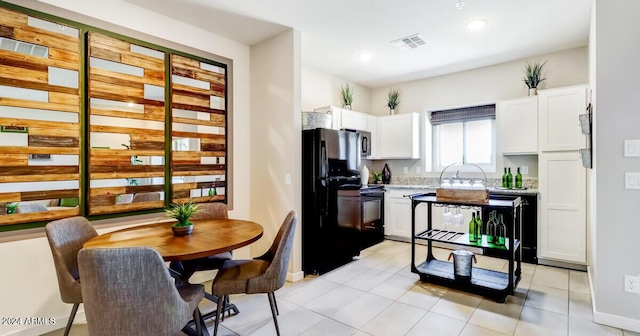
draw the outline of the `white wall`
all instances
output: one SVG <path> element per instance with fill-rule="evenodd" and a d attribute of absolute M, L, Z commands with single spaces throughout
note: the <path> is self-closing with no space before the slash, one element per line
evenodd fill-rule
<path fill-rule="evenodd" d="M 433 110 L 491 103 L 526 96 L 528 90 L 522 81 L 524 64 L 528 61 L 547 61 L 545 73 L 547 80 L 540 85 L 539 89 L 549 88 L 588 83 L 588 53 L 587 46 L 568 50 L 461 72 L 393 85 L 401 91 L 401 102 L 396 113 L 424 112 Z M 537 177 L 537 156 L 513 156 L 505 157 L 499 156 L 496 165 L 497 172 L 487 175 L 491 177 L 500 177 L 504 166 L 513 168 L 525 165 L 529 167 L 529 177 Z M 422 160 L 388 160 L 372 162 L 374 170 L 381 170 L 386 161 L 395 176 L 404 176 L 402 167 L 409 167 L 409 173 L 405 176 L 423 176 L 438 177 L 440 172 L 416 174 L 416 167 L 423 166 Z M 372 93 L 372 114 L 386 116 L 389 112 L 386 104 L 389 87 L 374 89 Z"/>
<path fill-rule="evenodd" d="M 314 108 L 329 106 L 335 106 L 342 107 L 342 100 L 339 89 L 347 83 L 354 88 L 352 110 L 372 114 L 371 101 L 371 89 L 360 84 L 349 82 L 342 78 L 308 66 L 302 66 L 302 111 L 313 111 Z"/>
<path fill-rule="evenodd" d="M 623 143 L 625 139 L 639 139 L 640 114 L 638 110 L 638 91 L 635 84 L 640 73 L 640 30 L 636 28 L 637 16 L 640 11 L 640 2 L 623 0 L 596 0 L 596 36 L 597 44 L 595 50 L 596 117 L 595 130 L 595 184 L 597 191 L 595 198 L 597 209 L 595 216 L 595 258 L 596 270 L 594 279 L 595 295 L 595 321 L 640 332 L 640 295 L 624 292 L 623 287 L 624 274 L 638 276 L 640 272 L 638 241 L 640 234 L 640 219 L 637 208 L 640 203 L 640 190 L 624 190 L 624 172 L 640 172 L 640 158 L 623 158 Z"/>
<path fill-rule="evenodd" d="M 301 78 L 301 62 L 300 31 L 289 30 L 281 34 L 251 47 L 251 138 L 252 156 L 251 173 L 252 191 L 250 195 L 252 206 L 251 217 L 264 226 L 264 239 L 252 245 L 252 251 L 267 251 L 288 211 L 293 210 L 301 217 L 301 112 L 300 84 Z M 297 223 L 296 236 L 289 271 L 289 278 L 302 278 L 301 253 L 301 224 Z M 285 177 L 290 173 L 291 185 L 285 185 Z"/>
<path fill-rule="evenodd" d="M 223 37 L 138 7 L 121 0 L 102 1 L 64 0 L 11 0 L 16 4 L 85 23 L 146 41 L 180 50 L 207 58 L 218 57 L 229 59 L 233 64 L 231 77 L 230 103 L 233 107 L 231 118 L 232 127 L 230 133 L 233 158 L 229 184 L 233 189 L 231 218 L 250 219 L 251 199 L 250 156 L 250 92 L 249 88 L 250 56 L 249 47 Z M 0 268 L 3 272 L 0 289 L 0 317 L 56 317 L 56 325 L 48 326 L 0 325 L 0 335 L 35 335 L 64 327 L 71 307 L 60 300 L 51 254 L 42 229 L 20 231 L 23 236 L 29 234 L 30 239 L 16 240 L 15 234 L 0 233 Z M 118 228 L 125 224 L 154 222 L 160 214 L 146 216 L 128 217 L 109 221 Z M 246 249 L 234 252 L 236 257 L 248 257 L 251 253 Z M 82 305 L 76 321 L 84 320 Z"/>

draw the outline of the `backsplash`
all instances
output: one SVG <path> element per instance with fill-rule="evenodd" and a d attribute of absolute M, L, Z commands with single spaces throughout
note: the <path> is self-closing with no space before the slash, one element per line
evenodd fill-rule
<path fill-rule="evenodd" d="M 440 178 L 434 177 L 407 177 L 401 176 L 399 177 L 393 176 L 391 180 L 391 184 L 406 185 L 423 185 L 438 186 L 440 183 Z M 538 189 L 538 178 L 523 178 L 523 187 L 530 189 Z M 500 178 L 487 178 L 487 187 L 500 187 L 502 182 Z"/>

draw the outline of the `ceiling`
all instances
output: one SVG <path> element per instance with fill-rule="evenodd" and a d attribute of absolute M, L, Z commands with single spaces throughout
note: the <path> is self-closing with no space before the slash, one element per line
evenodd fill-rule
<path fill-rule="evenodd" d="M 458 0 L 268 0 L 124 0 L 131 3 L 210 31 L 248 45 L 252 45 L 282 32 L 291 27 L 301 31 L 303 64 L 372 88 L 384 87 L 396 83 L 440 75 L 539 55 L 587 45 L 592 1 L 586 0 L 466 0 L 461 10 L 456 7 Z M 424 38 L 426 45 L 415 49 L 403 50 L 389 42 L 416 33 Z M 487 20 L 484 29 L 475 32 L 467 30 L 466 25 L 475 19 Z M 371 53 L 372 59 L 364 63 L 358 56 L 364 52 Z"/>

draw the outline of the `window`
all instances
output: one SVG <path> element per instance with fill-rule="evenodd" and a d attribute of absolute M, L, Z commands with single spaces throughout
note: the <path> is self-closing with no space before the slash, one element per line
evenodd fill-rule
<path fill-rule="evenodd" d="M 433 155 L 434 169 L 439 172 L 451 164 L 458 163 L 467 163 L 479 165 L 485 172 L 495 172 L 495 104 L 432 112 L 430 117 L 433 130 Z"/>

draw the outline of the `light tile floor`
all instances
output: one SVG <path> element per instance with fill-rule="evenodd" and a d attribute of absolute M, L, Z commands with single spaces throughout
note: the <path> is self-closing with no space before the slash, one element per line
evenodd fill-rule
<path fill-rule="evenodd" d="M 309 276 L 297 283 L 288 283 L 276 293 L 280 314 L 278 319 L 282 335 L 328 336 L 355 335 L 393 336 L 404 335 L 416 336 L 421 335 L 438 336 L 442 335 L 485 336 L 514 335 L 518 336 L 557 335 L 569 336 L 600 335 L 640 336 L 635 333 L 593 323 L 587 273 L 539 265 L 523 264 L 523 277 L 515 294 L 502 304 L 481 296 L 420 282 L 418 276 L 410 272 L 409 263 L 411 252 L 409 243 L 386 241 L 361 252 L 357 260 L 321 276 Z M 218 335 L 276 335 L 266 295 L 235 295 L 230 299 L 242 310 L 239 315 L 225 318 Z M 503 260 L 480 256 L 477 262 L 481 267 L 505 271 L 509 265 Z M 88 335 L 86 324 L 75 324 L 70 335 Z M 450 251 L 436 248 L 434 253 L 438 259 L 446 259 Z M 425 260 L 426 247 L 418 246 L 417 260 Z M 206 301 L 200 306 L 205 313 L 214 307 Z M 62 329 L 46 335 L 62 335 Z M 209 319 L 210 332 L 213 332 L 213 322 Z"/>

